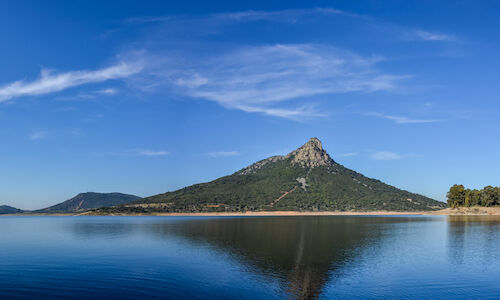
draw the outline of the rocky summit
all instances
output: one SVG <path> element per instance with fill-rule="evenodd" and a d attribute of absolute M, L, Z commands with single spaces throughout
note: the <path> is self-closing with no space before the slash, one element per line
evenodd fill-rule
<path fill-rule="evenodd" d="M 323 149 L 321 141 L 317 138 L 311 138 L 307 143 L 285 156 L 273 156 L 255 163 L 240 171 L 236 174 L 245 175 L 254 173 L 269 163 L 290 159 L 290 160 L 293 165 L 297 165 L 304 168 L 312 168 L 322 166 L 331 166 L 335 164 L 334 160 L 329 156 L 327 152 Z"/>
<path fill-rule="evenodd" d="M 321 141 L 317 138 L 311 138 L 308 142 L 296 150 L 287 155 L 285 158 L 292 158 L 291 162 L 295 165 L 299 165 L 302 167 L 307 167 L 312 168 L 322 166 L 331 166 L 335 164 L 333 160 L 327 153 L 323 148 Z"/>
<path fill-rule="evenodd" d="M 308 142 L 285 156 L 274 156 L 257 162 L 232 174 L 207 183 L 196 184 L 179 190 L 144 198 L 129 204 L 98 210 L 104 214 L 113 213 L 195 212 L 218 212 L 275 210 L 300 211 L 366 211 L 381 210 L 404 211 L 417 211 L 441 209 L 445 204 L 421 195 L 402 190 L 366 176 L 349 169 L 334 161 L 328 154 L 318 138 L 311 138 Z"/>

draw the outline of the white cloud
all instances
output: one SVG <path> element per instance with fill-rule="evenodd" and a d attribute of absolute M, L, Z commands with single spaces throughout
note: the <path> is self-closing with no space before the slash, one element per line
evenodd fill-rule
<path fill-rule="evenodd" d="M 194 16 L 190 15 L 145 17 L 126 19 L 127 24 L 150 23 L 159 23 L 141 40 L 122 47 L 127 50 L 120 57 L 121 63 L 95 71 L 73 71 L 58 73 L 42 70 L 40 77 L 32 81 L 17 81 L 0 87 L 0 102 L 22 96 L 48 94 L 84 84 L 102 82 L 112 79 L 122 79 L 127 81 L 127 88 L 148 92 L 175 92 L 179 95 L 213 101 L 226 108 L 284 118 L 299 120 L 304 118 L 323 117 L 325 113 L 315 109 L 315 97 L 353 93 L 391 92 L 401 88 L 401 81 L 410 77 L 404 74 L 390 74 L 380 70 L 377 65 L 383 58 L 364 56 L 327 45 L 317 44 L 260 44 L 256 46 L 225 44 L 223 37 L 220 43 L 205 39 L 207 34 L 222 34 L 223 29 L 236 22 L 253 21 L 289 21 L 293 23 L 307 17 L 339 15 L 358 18 L 364 17 L 332 8 L 305 9 L 272 11 L 250 11 Z M 93 98 L 98 94 L 112 95 L 118 92 L 114 87 L 84 92 L 79 97 Z M 398 123 L 417 123 L 430 120 L 416 120 L 387 115 Z M 440 38 L 424 31 L 418 31 L 422 38 L 435 39 Z M 189 42 L 184 41 L 190 35 Z"/>
<path fill-rule="evenodd" d="M 411 158 L 422 157 L 422 155 L 413 153 L 400 154 L 398 153 L 387 151 L 376 151 L 378 152 L 374 152 L 371 154 L 371 158 L 375 160 L 400 160 L 406 158 Z"/>
<path fill-rule="evenodd" d="M 426 31 L 418 30 L 416 32 L 415 30 L 415 35 L 418 39 L 426 41 L 455 41 L 456 39 L 454 36 L 440 33 L 434 33 Z"/>
<path fill-rule="evenodd" d="M 302 107 L 287 109 L 289 108 L 270 108 L 254 106 L 238 105 L 233 108 L 235 108 L 246 112 L 253 113 L 261 113 L 270 116 L 280 117 L 285 118 L 297 120 L 302 118 L 309 117 L 323 117 L 327 115 L 323 113 L 316 112 L 312 106 L 302 106 Z"/>
<path fill-rule="evenodd" d="M 95 93 L 105 95 L 114 95 L 118 93 L 118 90 L 114 88 L 106 88 L 108 89 L 104 89 L 96 91 Z"/>
<path fill-rule="evenodd" d="M 377 151 L 379 152 L 374 152 L 371 156 L 372 159 L 377 160 L 399 160 L 403 158 L 404 156 L 400 154 L 392 152 L 382 151 Z"/>
<path fill-rule="evenodd" d="M 342 15 L 350 17 L 362 17 L 362 16 L 344 11 L 333 8 L 326 7 L 324 8 L 287 9 L 285 10 L 267 11 L 257 10 L 252 10 L 233 12 L 218 13 L 196 17 L 191 15 L 177 16 L 173 16 L 169 15 L 165 16 L 150 16 L 134 17 L 126 19 L 124 23 L 133 24 L 156 23 L 162 23 L 172 21 L 179 21 L 188 19 L 198 19 L 198 23 L 203 21 L 212 22 L 222 21 L 237 22 L 265 21 L 278 22 L 296 22 L 298 18 L 321 15 L 325 16 Z"/>
<path fill-rule="evenodd" d="M 71 128 L 73 129 L 69 129 L 67 132 L 70 136 L 75 137 L 82 137 L 86 135 L 84 131 L 82 129 L 78 128 Z"/>
<path fill-rule="evenodd" d="M 106 155 L 119 156 L 143 156 L 152 157 L 161 156 L 165 156 L 170 154 L 170 152 L 162 150 L 139 149 L 130 149 L 132 150 L 128 150 L 117 152 L 111 152 L 105 153 Z"/>
<path fill-rule="evenodd" d="M 349 157 L 356 156 L 360 153 L 356 152 L 348 152 L 350 153 L 345 153 L 337 155 L 334 156 L 338 157 Z"/>
<path fill-rule="evenodd" d="M 227 157 L 238 156 L 240 153 L 237 151 L 219 151 L 217 152 L 212 152 L 208 153 L 209 156 L 216 157 Z"/>
<path fill-rule="evenodd" d="M 148 76 L 142 77 L 141 86 L 170 87 L 180 93 L 191 97 L 204 99 L 216 102 L 226 108 L 287 118 L 317 117 L 326 115 L 314 110 L 313 103 L 309 102 L 311 97 L 322 95 L 350 93 L 354 92 L 367 93 L 397 90 L 401 80 L 409 76 L 385 74 L 374 67 L 382 59 L 378 57 L 364 57 L 329 46 L 310 44 L 278 44 L 274 45 L 250 46 L 234 48 L 227 51 L 213 51 L 206 55 L 192 57 L 188 56 L 170 57 L 168 53 L 156 53 L 150 58 L 158 63 L 151 64 Z M 295 99 L 307 100 L 296 106 L 282 104 Z M 179 67 L 179 61 L 183 62 Z"/>
<path fill-rule="evenodd" d="M 273 11 L 265 11 L 251 10 L 239 12 L 227 13 L 214 14 L 211 18 L 228 19 L 234 21 L 275 21 L 273 22 L 283 21 L 296 22 L 298 18 L 309 16 L 313 16 L 322 15 L 326 16 L 337 15 L 342 15 L 352 17 L 360 17 L 362 16 L 332 8 L 310 8 L 308 9 L 293 9 Z"/>
<path fill-rule="evenodd" d="M 0 86 L 0 102 L 9 100 L 16 97 L 40 95 L 61 91 L 65 89 L 85 84 L 101 82 L 113 79 L 125 78 L 137 73 L 143 69 L 141 65 L 137 63 L 133 64 L 122 62 L 115 65 L 94 71 L 73 71 L 58 73 L 51 72 L 51 71 L 43 68 L 39 78 L 33 81 L 18 81 Z"/>
<path fill-rule="evenodd" d="M 380 113 L 367 113 L 366 115 L 385 119 L 393 121 L 397 124 L 416 124 L 431 123 L 442 122 L 445 120 L 435 119 L 420 119 L 410 118 L 405 116 L 401 116 L 387 115 Z"/>
<path fill-rule="evenodd" d="M 29 139 L 32 140 L 39 140 L 47 138 L 49 136 L 49 132 L 44 130 L 35 130 L 37 131 L 33 131 L 29 136 Z"/>
<path fill-rule="evenodd" d="M 161 16 L 157 17 L 151 16 L 145 16 L 143 17 L 134 17 L 126 19 L 125 22 L 128 23 L 132 24 L 149 23 L 163 22 L 174 19 L 170 16 Z"/>
<path fill-rule="evenodd" d="M 170 153 L 166 151 L 162 151 L 146 150 L 139 150 L 135 152 L 137 153 L 135 154 L 142 156 L 164 156 L 169 154 Z"/>

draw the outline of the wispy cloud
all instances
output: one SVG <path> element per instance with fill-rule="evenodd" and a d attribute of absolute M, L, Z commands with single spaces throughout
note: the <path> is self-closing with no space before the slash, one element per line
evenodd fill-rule
<path fill-rule="evenodd" d="M 78 138 L 80 137 L 84 137 L 86 134 L 82 129 L 78 128 L 73 128 L 68 130 L 67 129 L 67 134 L 69 134 L 69 136 Z"/>
<path fill-rule="evenodd" d="M 345 153 L 337 155 L 334 156 L 336 157 L 351 157 L 356 156 L 360 153 L 356 152 L 348 152 L 350 153 Z"/>
<path fill-rule="evenodd" d="M 48 131 L 42 130 L 35 130 L 29 135 L 29 139 L 32 140 L 39 140 L 44 139 L 48 137 L 49 137 L 50 133 Z"/>
<path fill-rule="evenodd" d="M 374 152 L 371 156 L 372 159 L 377 160 L 399 160 L 403 158 L 404 156 L 400 154 L 394 152 L 382 151 L 377 151 L 379 152 Z"/>
<path fill-rule="evenodd" d="M 7 84 L 0 87 L 0 102 L 9 100 L 16 97 L 40 95 L 61 91 L 73 87 L 85 84 L 101 82 L 113 79 L 126 78 L 141 71 L 142 67 L 139 63 L 132 63 L 121 62 L 115 65 L 94 71 L 73 71 L 56 73 L 46 69 L 42 69 L 39 79 L 31 81 L 18 81 Z"/>
<path fill-rule="evenodd" d="M 135 24 L 146 23 L 152 23 L 163 22 L 168 21 L 173 19 L 175 17 L 169 16 L 143 16 L 141 17 L 135 17 L 127 18 L 125 21 L 125 23 Z"/>
<path fill-rule="evenodd" d="M 327 44 L 297 43 L 272 43 L 242 44 L 231 40 L 228 44 L 224 35 L 227 29 L 236 23 L 251 22 L 287 22 L 299 26 L 304 21 L 316 18 L 345 18 L 347 24 L 354 20 L 356 26 L 366 26 L 365 20 L 375 22 L 368 17 L 332 8 L 295 9 L 272 11 L 263 11 L 255 10 L 198 15 L 153 16 L 128 19 L 127 24 L 156 23 L 142 41 L 125 48 L 137 50 L 136 45 L 140 45 L 141 49 L 149 62 L 147 70 L 135 77 L 133 85 L 146 92 L 168 89 L 181 95 L 213 101 L 228 109 L 237 109 L 247 112 L 297 120 L 325 116 L 325 112 L 314 109 L 318 96 L 352 93 L 392 92 L 402 89 L 404 85 L 403 81 L 413 76 L 406 74 L 396 74 L 382 71 L 380 62 L 387 59 L 378 56 L 363 55 Z M 385 35 L 386 31 L 371 26 L 370 30 L 378 30 Z M 185 36 L 190 36 L 189 41 L 185 41 Z M 214 35 L 218 36 L 217 40 L 211 39 Z M 403 30 L 399 30 L 398 34 L 404 34 Z"/>
<path fill-rule="evenodd" d="M 372 153 L 370 157 L 374 160 L 400 160 L 406 158 L 410 158 L 421 157 L 421 155 L 413 153 L 410 153 L 402 154 L 394 152 L 386 151 L 377 151 Z"/>
<path fill-rule="evenodd" d="M 324 113 L 316 112 L 310 100 L 297 107 L 289 106 L 283 107 L 282 103 L 292 100 L 309 98 L 320 95 L 337 94 L 356 92 L 367 93 L 398 90 L 401 81 L 409 76 L 387 74 L 376 69 L 376 64 L 382 59 L 378 57 L 365 57 L 333 47 L 313 44 L 278 44 L 249 47 L 240 47 L 226 51 L 218 52 L 214 51 L 208 55 L 200 57 L 180 57 L 174 61 L 188 62 L 179 67 L 171 63 L 172 59 L 154 65 L 152 81 L 156 83 L 162 82 L 167 86 L 174 87 L 176 91 L 191 97 L 211 100 L 227 108 L 287 118 L 313 117 L 324 116 Z M 153 57 L 163 56 L 168 54 L 158 54 Z"/>
<path fill-rule="evenodd" d="M 118 93 L 118 90 L 114 88 L 109 88 L 105 89 L 99 90 L 95 92 L 96 94 L 107 95 L 114 95 Z"/>
<path fill-rule="evenodd" d="M 138 155 L 143 156 L 164 156 L 169 154 L 170 153 L 166 151 L 162 151 L 146 150 L 137 150 L 134 152 Z"/>
<path fill-rule="evenodd" d="M 216 152 L 212 152 L 208 153 L 209 156 L 214 157 L 228 157 L 237 156 L 241 154 L 237 151 L 218 151 Z"/>
<path fill-rule="evenodd" d="M 242 105 L 236 105 L 234 108 L 247 112 L 252 113 L 261 113 L 266 115 L 297 120 L 304 118 L 321 117 L 325 117 L 326 115 L 325 113 L 317 112 L 312 105 L 307 106 L 303 106 L 296 108 L 274 108 L 254 106 Z"/>
<path fill-rule="evenodd" d="M 325 112 L 316 109 L 319 96 L 359 93 L 389 92 L 401 90 L 403 81 L 413 76 L 406 74 L 395 74 L 383 71 L 379 63 L 386 59 L 379 56 L 363 55 L 326 44 L 298 43 L 292 44 L 274 43 L 250 45 L 224 42 L 224 38 L 207 41 L 206 37 L 219 34 L 236 22 L 249 22 L 254 21 L 298 23 L 306 18 L 344 16 L 353 20 L 369 18 L 333 8 L 312 8 L 275 11 L 248 11 L 200 15 L 154 16 L 139 17 L 127 19 L 125 27 L 135 24 L 150 24 L 152 28 L 145 37 L 128 45 L 123 45 L 119 63 L 102 69 L 91 71 L 86 70 L 62 72 L 52 72 L 44 69 L 38 79 L 17 81 L 0 86 L 0 102 L 23 96 L 32 96 L 58 92 L 72 87 L 115 79 L 127 80 L 127 88 L 148 92 L 174 93 L 182 96 L 212 101 L 226 108 L 277 117 L 297 120 L 327 116 Z M 408 32 L 422 40 L 451 40 L 453 36 L 418 30 L 407 29 L 398 31 L 398 35 Z M 115 87 L 83 92 L 78 97 L 94 98 L 98 95 L 115 95 L 118 91 Z M 382 115 L 399 124 L 436 122 L 440 120 L 421 120 L 398 116 Z M 191 36 L 188 42 L 184 37 Z"/>
<path fill-rule="evenodd" d="M 201 16 L 186 15 L 174 16 L 170 15 L 162 16 L 150 16 L 134 17 L 126 19 L 124 23 L 133 24 L 158 23 L 198 18 L 199 23 L 202 20 L 213 22 L 219 21 L 242 22 L 260 21 L 283 22 L 296 22 L 298 18 L 302 18 L 310 16 L 315 16 L 319 15 L 326 16 L 343 15 L 343 16 L 363 18 L 363 16 L 345 11 L 329 7 L 325 7 L 323 8 L 288 9 L 272 11 L 252 10 L 218 13 Z"/>
<path fill-rule="evenodd" d="M 292 9 L 273 11 L 266 11 L 252 10 L 237 12 L 222 13 L 211 15 L 215 18 L 228 19 L 236 21 L 263 21 L 261 20 L 278 22 L 285 21 L 296 22 L 298 18 L 321 15 L 325 16 L 340 15 L 352 17 L 363 17 L 359 15 L 338 9 L 325 7 L 325 8 Z"/>
<path fill-rule="evenodd" d="M 440 33 L 430 32 L 428 31 L 418 30 L 414 32 L 416 38 L 421 40 L 428 41 L 455 41 L 456 37 L 452 35 Z"/>
<path fill-rule="evenodd" d="M 381 114 L 383 113 L 370 112 L 372 113 L 366 113 L 367 116 L 371 116 L 384 119 L 390 120 L 396 123 L 397 124 L 416 124 L 431 123 L 442 122 L 445 120 L 439 119 L 420 119 L 412 118 L 404 116 L 400 116 Z"/>
<path fill-rule="evenodd" d="M 127 150 L 116 152 L 109 152 L 105 153 L 106 155 L 119 156 L 143 156 L 150 157 L 165 156 L 170 154 L 170 152 L 164 150 L 160 150 L 140 149 L 129 149 L 131 150 Z"/>

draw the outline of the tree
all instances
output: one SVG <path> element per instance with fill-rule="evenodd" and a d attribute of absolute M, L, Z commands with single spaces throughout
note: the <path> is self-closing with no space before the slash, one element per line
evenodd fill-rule
<path fill-rule="evenodd" d="M 499 195 L 498 190 L 500 189 L 491 186 L 487 186 L 482 190 L 481 195 L 481 204 L 484 206 L 493 206 L 500 203 L 499 200 Z"/>
<path fill-rule="evenodd" d="M 481 205 L 481 191 L 477 190 L 478 189 L 474 189 L 470 191 L 470 198 L 471 206 L 477 206 Z"/>
<path fill-rule="evenodd" d="M 466 189 L 465 191 L 465 195 L 464 206 L 469 207 L 472 205 L 472 191 L 470 189 Z"/>
<path fill-rule="evenodd" d="M 447 194 L 448 201 L 448 206 L 453 208 L 461 206 L 465 204 L 465 189 L 463 185 L 460 185 L 456 184 L 452 186 Z"/>

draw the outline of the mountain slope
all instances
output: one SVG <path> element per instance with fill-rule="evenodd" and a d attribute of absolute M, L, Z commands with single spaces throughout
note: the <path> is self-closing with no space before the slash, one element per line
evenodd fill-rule
<path fill-rule="evenodd" d="M 141 198 L 137 196 L 119 193 L 102 193 L 89 192 L 85 193 L 81 193 L 74 197 L 56 205 L 41 210 L 33 211 L 36 213 L 70 213 L 92 209 L 110 206 L 120 205 L 132 202 Z"/>
<path fill-rule="evenodd" d="M 312 138 L 305 145 L 285 156 L 274 156 L 258 162 L 231 175 L 223 177 L 208 183 L 196 184 L 179 190 L 141 199 L 129 205 L 102 210 L 105 212 L 185 212 L 218 211 L 274 210 L 379 210 L 416 211 L 444 208 L 445 204 L 421 195 L 398 189 L 374 179 L 368 178 L 335 162 L 326 152 L 318 139 Z"/>
<path fill-rule="evenodd" d="M 9 214 L 22 213 L 23 211 L 19 209 L 10 206 L 4 205 L 0 205 L 0 214 Z"/>

